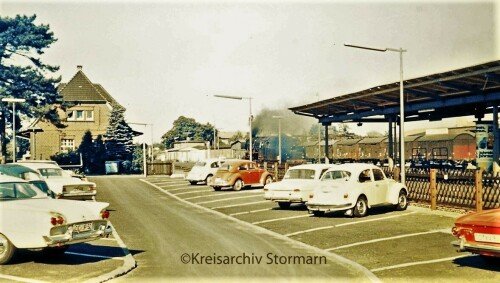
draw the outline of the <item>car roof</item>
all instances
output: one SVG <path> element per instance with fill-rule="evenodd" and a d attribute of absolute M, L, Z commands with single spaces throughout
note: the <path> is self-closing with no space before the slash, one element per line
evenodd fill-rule
<path fill-rule="evenodd" d="M 53 163 L 35 162 L 22 162 L 21 164 L 24 166 L 34 169 L 54 168 L 61 169 L 57 164 L 58 163 Z"/>
<path fill-rule="evenodd" d="M 6 183 L 17 182 L 28 183 L 28 182 L 22 179 L 15 177 L 7 175 L 4 175 L 0 174 L 0 183 Z"/>
<path fill-rule="evenodd" d="M 36 170 L 17 164 L 10 163 L 12 164 L 0 164 L 0 173 L 4 173 L 8 175 L 13 175 L 11 174 L 18 175 L 27 172 L 31 172 L 39 174 L 38 173 Z"/>
<path fill-rule="evenodd" d="M 328 171 L 337 170 L 344 170 L 349 171 L 353 173 L 360 172 L 367 169 L 376 169 L 374 168 L 381 169 L 377 166 L 372 164 L 366 163 L 346 163 L 342 164 L 336 165 L 328 170 Z"/>
<path fill-rule="evenodd" d="M 298 165 L 290 167 L 289 169 L 314 169 L 312 170 L 321 169 L 327 169 L 338 165 L 332 164 L 300 164 L 302 165 Z"/>

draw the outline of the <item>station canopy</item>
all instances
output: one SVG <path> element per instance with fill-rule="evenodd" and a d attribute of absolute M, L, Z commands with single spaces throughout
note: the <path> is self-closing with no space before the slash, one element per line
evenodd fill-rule
<path fill-rule="evenodd" d="M 500 60 L 469 67 L 407 80 L 403 82 L 404 94 L 405 121 L 415 121 L 424 120 L 435 121 L 447 118 L 473 115 L 481 119 L 485 113 L 493 113 L 493 107 L 500 106 Z M 378 122 L 395 121 L 400 112 L 400 86 L 399 82 L 374 87 L 361 91 L 343 95 L 301 106 L 288 108 L 296 114 L 317 118 L 324 125 L 334 122 Z"/>

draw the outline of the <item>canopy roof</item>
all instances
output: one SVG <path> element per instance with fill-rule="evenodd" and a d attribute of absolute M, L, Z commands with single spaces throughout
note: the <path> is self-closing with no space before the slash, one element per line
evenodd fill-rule
<path fill-rule="evenodd" d="M 481 117 L 486 113 L 492 113 L 492 106 L 500 105 L 500 60 L 455 70 L 421 77 L 404 81 L 405 121 L 431 120 L 431 121 L 454 117 L 473 115 Z M 318 118 L 320 123 L 327 124 L 334 122 L 382 122 L 396 119 L 400 112 L 399 106 L 400 100 L 400 89 L 399 82 L 383 85 L 361 91 L 343 95 L 305 105 L 288 108 L 296 114 Z"/>

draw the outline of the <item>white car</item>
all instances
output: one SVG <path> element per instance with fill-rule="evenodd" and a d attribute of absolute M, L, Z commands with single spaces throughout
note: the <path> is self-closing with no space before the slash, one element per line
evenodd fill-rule
<path fill-rule="evenodd" d="M 206 184 L 208 184 L 210 180 L 215 174 L 220 167 L 224 163 L 224 159 L 215 158 L 217 159 L 208 159 L 203 161 L 199 161 L 195 163 L 195 164 L 185 178 L 187 180 L 193 185 L 197 184 L 199 182 L 203 182 Z"/>
<path fill-rule="evenodd" d="M 64 252 L 68 246 L 72 244 L 90 241 L 109 236 L 113 231 L 108 221 L 109 215 L 107 208 L 110 204 L 101 202 L 85 202 L 70 200 L 58 200 L 50 198 L 38 188 L 24 180 L 12 176 L 0 175 L 0 264 L 5 264 L 9 262 L 17 249 L 44 249 L 56 253 Z"/>
<path fill-rule="evenodd" d="M 95 199 L 97 192 L 96 183 L 87 181 L 76 178 L 66 170 L 63 169 L 55 163 L 45 162 L 25 162 L 18 162 L 17 164 L 30 168 L 39 172 L 44 178 L 50 190 L 54 193 L 56 198 L 87 200 Z"/>
<path fill-rule="evenodd" d="M 315 186 L 317 186 L 320 179 L 324 172 L 336 165 L 330 164 L 304 164 L 289 168 L 281 181 L 265 185 L 264 190 L 264 198 L 278 203 L 280 208 L 285 209 L 289 208 L 292 203 L 306 203 Z"/>
<path fill-rule="evenodd" d="M 344 211 L 349 215 L 360 217 L 366 216 L 369 208 L 378 206 L 389 205 L 394 206 L 398 210 L 406 210 L 408 203 L 407 198 L 408 192 L 407 188 L 402 184 L 386 177 L 384 173 L 379 167 L 370 164 L 353 163 L 339 165 L 326 171 L 321 180 L 321 185 L 313 191 L 307 203 L 307 209 L 316 216 L 322 216 L 325 212 L 336 211 Z"/>

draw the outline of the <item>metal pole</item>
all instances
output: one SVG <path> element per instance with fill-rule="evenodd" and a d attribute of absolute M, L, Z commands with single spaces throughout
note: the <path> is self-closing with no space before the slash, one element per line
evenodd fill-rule
<path fill-rule="evenodd" d="M 279 123 L 279 140 L 278 138 L 279 142 L 279 163 L 280 165 L 282 161 L 282 157 L 281 140 L 281 118 L 278 119 Z"/>
<path fill-rule="evenodd" d="M 249 136 L 249 153 L 250 157 L 249 160 L 252 161 L 253 157 L 252 158 L 253 153 L 252 136 L 252 114 L 251 97 L 249 97 L 249 110 L 250 114 L 249 119 L 249 129 L 250 127 Z"/>
<path fill-rule="evenodd" d="M 147 177 L 147 168 L 146 161 L 147 163 L 146 154 L 146 146 L 145 137 L 143 140 L 143 171 L 144 171 L 143 173 L 144 177 Z M 145 125 L 144 124 L 146 130 L 146 123 Z"/>
<path fill-rule="evenodd" d="M 404 126 L 405 122 L 404 101 L 404 97 L 403 74 L 403 49 L 401 48 L 399 49 L 400 57 L 400 130 L 401 136 L 400 143 L 401 143 L 400 147 L 401 153 L 400 157 L 401 157 L 400 161 L 401 171 L 401 183 L 404 184 L 406 179 L 405 176 L 405 139 Z"/>
<path fill-rule="evenodd" d="M 13 163 L 17 162 L 16 161 L 16 132 L 15 115 L 15 102 L 13 102 L 12 105 L 12 114 L 13 132 L 13 150 L 12 148 Z"/>

